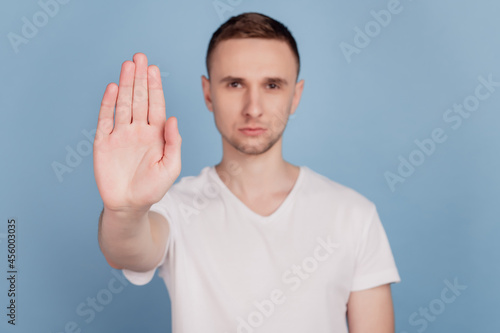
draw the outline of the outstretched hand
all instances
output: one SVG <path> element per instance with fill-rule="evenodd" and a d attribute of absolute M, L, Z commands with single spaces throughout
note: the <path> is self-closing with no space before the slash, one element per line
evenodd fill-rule
<path fill-rule="evenodd" d="M 106 209 L 121 212 L 144 212 L 161 199 L 179 176 L 181 169 L 181 137 L 178 130 L 177 120 L 174 116 L 166 120 L 165 103 L 159 68 L 153 65 L 148 67 L 147 58 L 143 53 L 136 53 L 132 61 L 125 61 L 122 65 L 119 84 L 111 83 L 107 86 L 102 100 L 94 144 L 94 172 L 97 186 Z"/>

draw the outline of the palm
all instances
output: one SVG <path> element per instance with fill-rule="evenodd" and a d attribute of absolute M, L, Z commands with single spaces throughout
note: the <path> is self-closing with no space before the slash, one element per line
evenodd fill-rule
<path fill-rule="evenodd" d="M 135 54 L 134 62 L 127 61 L 123 63 L 118 92 L 114 84 L 108 85 L 102 102 L 94 145 L 94 170 L 97 185 L 105 207 L 116 210 L 146 210 L 154 203 L 160 200 L 177 178 L 181 170 L 180 151 L 181 140 L 177 126 L 174 116 L 166 120 L 164 98 L 158 68 L 154 66 L 147 67 L 147 57 L 142 54 Z M 116 102 L 116 115 L 112 114 Z"/>

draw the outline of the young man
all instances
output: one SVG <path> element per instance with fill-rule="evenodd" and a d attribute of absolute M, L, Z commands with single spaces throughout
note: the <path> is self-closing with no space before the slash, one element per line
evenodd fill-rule
<path fill-rule="evenodd" d="M 166 120 L 164 99 L 158 67 L 148 66 L 145 54 L 135 53 L 133 61 L 123 62 L 119 85 L 109 83 L 103 98 L 94 146 L 95 177 L 104 205 L 99 227 L 99 241 L 103 254 L 111 266 L 121 270 L 132 283 L 141 285 L 149 282 L 157 268 L 168 289 L 172 304 L 173 333 L 294 332 L 336 333 L 347 332 L 346 315 L 350 333 L 389 333 L 395 331 L 390 283 L 400 281 L 388 241 L 374 205 L 361 195 L 303 166 L 294 166 L 282 158 L 282 137 L 289 115 L 295 112 L 303 92 L 304 80 L 298 81 L 300 62 L 295 40 L 285 26 L 269 17 L 255 13 L 246 13 L 230 19 L 214 33 L 207 52 L 208 77 L 202 77 L 204 99 L 222 137 L 223 157 L 218 165 L 205 167 L 198 176 L 185 177 L 173 185 L 181 170 L 181 141 L 175 116 Z"/>

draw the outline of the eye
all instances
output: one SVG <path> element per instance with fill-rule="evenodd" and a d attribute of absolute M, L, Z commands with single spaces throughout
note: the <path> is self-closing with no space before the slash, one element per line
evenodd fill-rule
<path fill-rule="evenodd" d="M 275 90 L 273 89 L 277 89 L 280 87 L 278 85 L 274 83 L 270 83 L 268 86 L 272 89 Z"/>
<path fill-rule="evenodd" d="M 229 86 L 233 88 L 238 88 L 238 85 L 240 85 L 240 83 L 235 81 L 230 83 L 229 82 Z"/>

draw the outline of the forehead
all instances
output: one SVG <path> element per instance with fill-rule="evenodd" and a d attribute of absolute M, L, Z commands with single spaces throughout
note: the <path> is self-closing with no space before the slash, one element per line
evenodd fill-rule
<path fill-rule="evenodd" d="M 273 39 L 251 38 L 241 38 L 237 39 L 231 39 L 220 42 L 213 51 L 211 62 L 211 74 L 217 76 L 223 76 L 227 75 L 247 77 L 258 76 L 274 76 L 278 75 L 285 76 L 293 76 L 296 72 L 296 61 L 293 53 L 288 44 L 284 41 Z"/>

